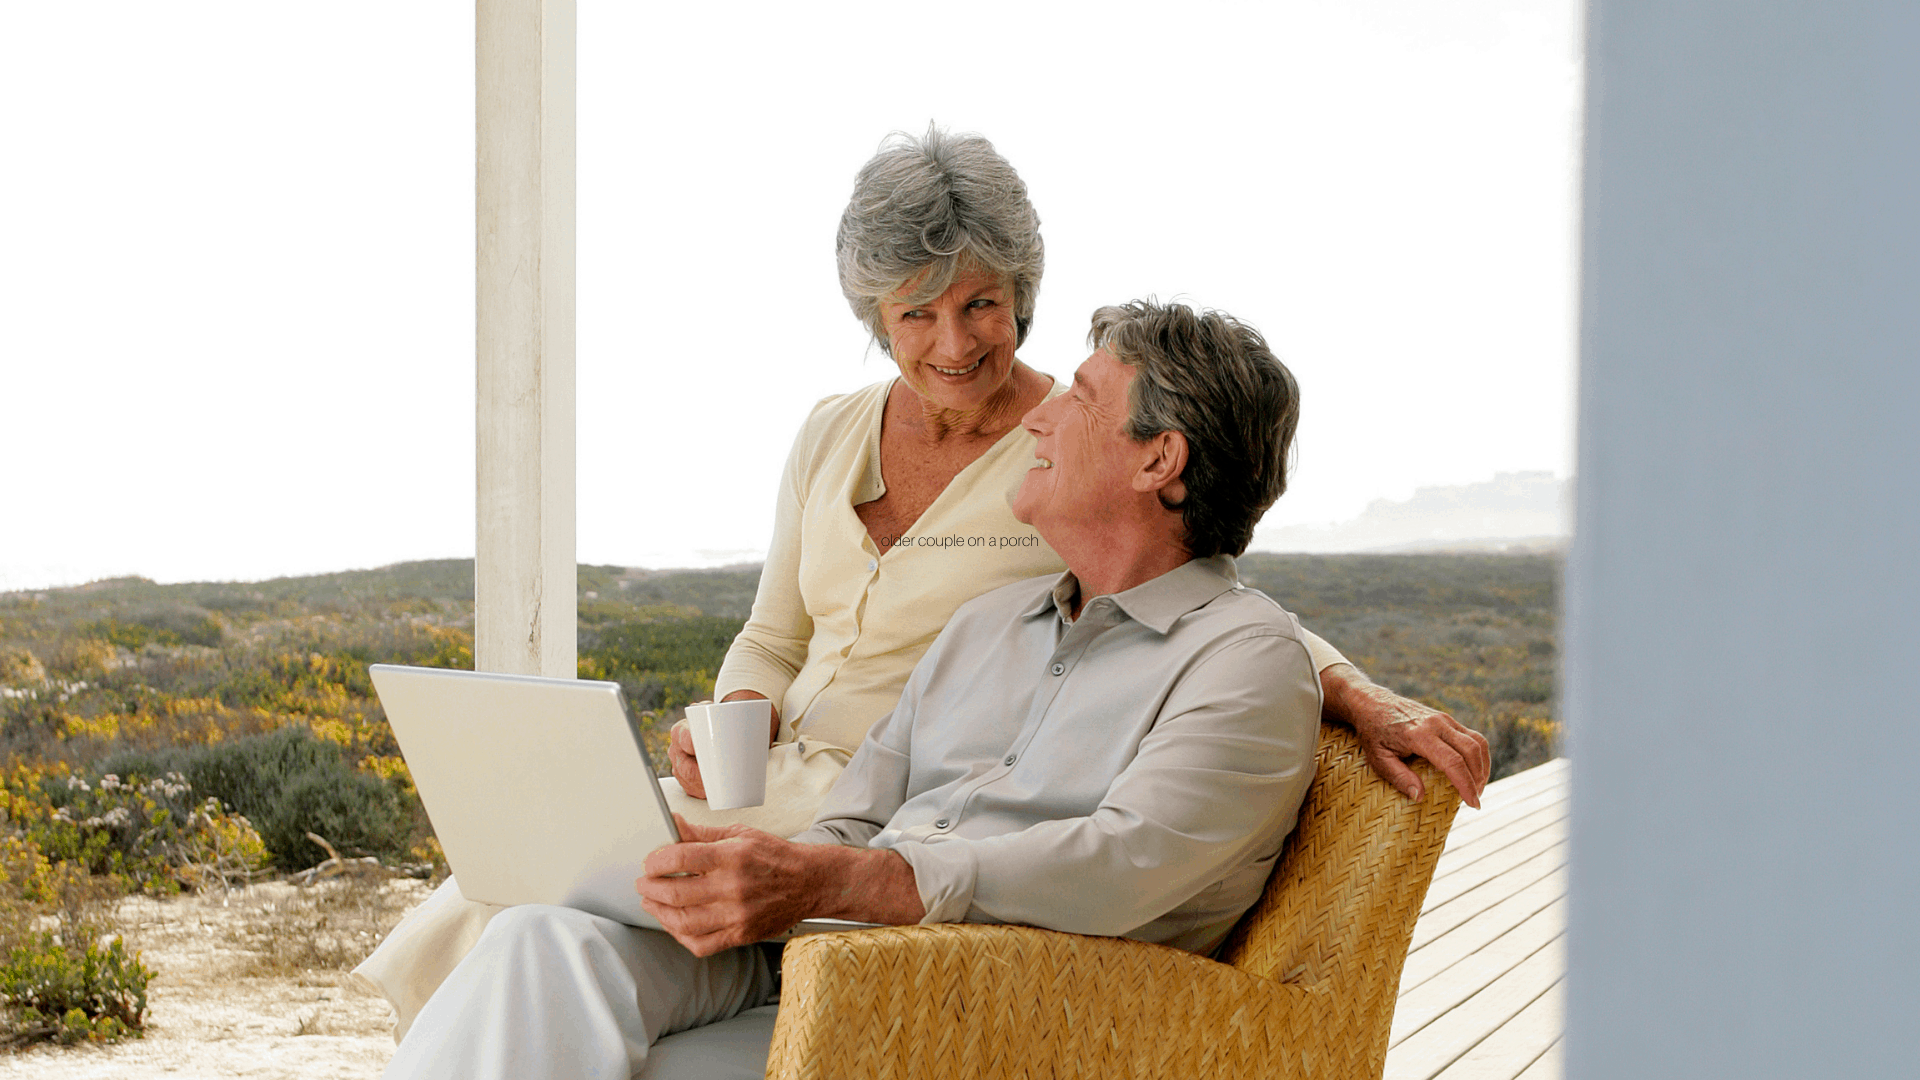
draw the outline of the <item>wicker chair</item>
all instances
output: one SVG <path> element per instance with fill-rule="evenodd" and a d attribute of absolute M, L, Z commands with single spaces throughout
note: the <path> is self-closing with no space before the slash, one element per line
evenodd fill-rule
<path fill-rule="evenodd" d="M 772 1080 L 816 1080 L 1035 1077 L 1263 1077 L 1378 1078 L 1382 1073 L 1399 978 L 1416 917 L 1459 800 L 1453 788 L 1430 767 L 1419 764 L 1427 795 L 1410 804 L 1371 771 L 1350 730 L 1324 725 L 1315 775 L 1296 828 L 1261 899 L 1236 926 L 1216 961 L 1162 946 L 1019 927 L 966 925 L 891 928 L 811 936 L 788 943 L 783 962 L 783 991 L 766 1076 Z"/>

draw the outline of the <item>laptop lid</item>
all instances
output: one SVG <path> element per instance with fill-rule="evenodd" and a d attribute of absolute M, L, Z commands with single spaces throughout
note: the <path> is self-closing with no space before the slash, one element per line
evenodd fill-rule
<path fill-rule="evenodd" d="M 642 908 L 634 886 L 647 854 L 680 838 L 618 683 L 372 664 L 369 672 L 427 813 L 466 898 L 498 904 L 544 903 L 573 907 L 629 924 L 660 928 Z"/>
<path fill-rule="evenodd" d="M 641 733 L 617 683 L 376 664 L 369 668 L 380 701 L 461 892 L 469 899 L 505 905 L 535 903 L 568 906 L 635 926 L 663 929 L 642 907 L 634 885 L 650 852 L 680 839 L 668 804 L 642 744 Z M 807 920 L 774 938 L 875 925 L 828 919 Z"/>

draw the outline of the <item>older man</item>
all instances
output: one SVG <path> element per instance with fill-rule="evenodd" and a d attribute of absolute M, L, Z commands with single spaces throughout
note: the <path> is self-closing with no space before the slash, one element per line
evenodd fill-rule
<path fill-rule="evenodd" d="M 389 1076 L 624 1076 L 638 1070 L 661 1034 L 711 1023 L 770 1000 L 776 981 L 758 941 L 808 917 L 887 923 L 1016 922 L 1087 934 L 1127 936 L 1204 953 L 1213 950 L 1259 894 L 1307 789 L 1320 713 L 1319 685 L 1295 619 L 1271 600 L 1236 583 L 1232 557 L 1243 551 L 1261 514 L 1282 492 L 1299 403 L 1293 379 L 1254 330 L 1222 314 L 1140 302 L 1095 313 L 1092 353 L 1067 392 L 1035 408 L 1022 422 L 1037 437 L 1036 460 L 1014 500 L 1014 511 L 1062 555 L 1069 572 L 1000 588 L 962 607 L 916 668 L 895 711 L 872 730 L 809 830 L 788 841 L 743 828 L 683 828 L 687 841 L 652 854 L 636 887 L 671 937 L 560 908 L 522 907 L 501 914 L 420 1015 L 395 1056 Z"/>

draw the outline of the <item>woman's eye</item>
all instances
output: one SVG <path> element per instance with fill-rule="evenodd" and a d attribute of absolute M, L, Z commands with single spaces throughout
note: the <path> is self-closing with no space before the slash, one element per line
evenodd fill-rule
<path fill-rule="evenodd" d="M 979 298 L 970 302 L 969 308 L 979 309 L 993 306 L 996 301 L 986 298 Z"/>

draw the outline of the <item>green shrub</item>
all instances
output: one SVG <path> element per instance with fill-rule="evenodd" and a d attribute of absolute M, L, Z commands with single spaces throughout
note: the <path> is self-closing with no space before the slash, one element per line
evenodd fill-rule
<path fill-rule="evenodd" d="M 270 820 L 261 833 L 278 866 L 288 871 L 313 866 L 325 858 L 327 854 L 305 837 L 309 831 L 327 839 L 344 854 L 358 852 L 380 855 L 390 861 L 399 861 L 409 851 L 408 835 L 411 823 L 398 794 L 385 780 L 343 766 L 337 769 L 308 771 L 290 779 L 272 803 Z"/>
<path fill-rule="evenodd" d="M 743 620 L 708 616 L 687 617 L 608 624 L 599 628 L 581 643 L 580 655 L 593 660 L 611 677 L 640 672 L 671 672 L 701 669 L 716 671 L 732 641 L 742 628 Z"/>
<path fill-rule="evenodd" d="M 11 1041 L 25 1042 L 52 1039 L 64 1042 L 108 1041 L 142 1032 L 147 1006 L 147 987 L 153 973 L 118 938 L 83 945 L 64 942 L 55 934 L 47 933 L 13 949 L 0 969 L 0 1001 L 6 1005 Z"/>
<path fill-rule="evenodd" d="M 221 623 L 206 612 L 181 607 L 141 613 L 126 621 L 111 618 L 91 624 L 85 631 L 91 636 L 131 650 L 137 651 L 146 645 L 176 646 L 186 644 L 218 648 L 224 640 L 224 629 Z"/>
<path fill-rule="evenodd" d="M 102 765 L 126 775 L 183 774 L 196 792 L 214 797 L 249 820 L 266 845 L 273 865 L 288 872 L 309 867 L 327 857 L 304 836 L 309 830 L 325 837 L 344 853 L 370 854 L 397 861 L 408 854 L 413 817 L 394 785 L 352 768 L 341 745 L 315 737 L 304 725 L 293 724 L 268 732 L 205 746 L 173 747 L 155 752 L 117 754 Z"/>
<path fill-rule="evenodd" d="M 36 859 L 98 881 L 112 892 L 139 890 L 170 892 L 182 885 L 198 888 L 217 880 L 244 879 L 265 858 L 261 840 L 245 817 L 229 813 L 218 799 L 197 797 L 182 775 L 172 771 L 149 779 L 133 776 L 126 780 L 111 772 L 90 779 L 57 770 L 51 773 L 18 764 L 0 780 L 0 801 L 11 840 L 31 847 Z M 0 868 L 0 886 L 18 877 Z"/>

